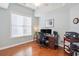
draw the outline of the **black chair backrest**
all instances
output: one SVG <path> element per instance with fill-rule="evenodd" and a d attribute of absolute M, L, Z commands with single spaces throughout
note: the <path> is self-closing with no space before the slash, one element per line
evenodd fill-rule
<path fill-rule="evenodd" d="M 54 35 L 58 35 L 58 32 L 54 31 L 53 32 Z"/>
<path fill-rule="evenodd" d="M 44 37 L 46 36 L 41 32 L 39 33 L 40 39 L 40 40 Z"/>

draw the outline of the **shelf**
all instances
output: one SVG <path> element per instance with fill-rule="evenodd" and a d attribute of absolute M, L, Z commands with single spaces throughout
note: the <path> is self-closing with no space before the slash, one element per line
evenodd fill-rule
<path fill-rule="evenodd" d="M 63 49 L 66 50 L 64 51 L 70 54 L 70 53 L 67 49 Z"/>
<path fill-rule="evenodd" d="M 65 45 L 64 49 L 65 47 L 67 49 L 68 47 L 68 50 L 70 46 Z"/>
<path fill-rule="evenodd" d="M 64 38 L 64 40 L 71 42 L 79 42 L 79 37 L 78 39 L 72 38 Z"/>
<path fill-rule="evenodd" d="M 70 44 L 73 43 L 71 44 L 77 43 L 75 44 L 79 43 L 79 37 L 78 39 L 72 38 L 64 38 L 64 50 L 67 54 L 72 55 L 73 52 L 71 51 Z"/>

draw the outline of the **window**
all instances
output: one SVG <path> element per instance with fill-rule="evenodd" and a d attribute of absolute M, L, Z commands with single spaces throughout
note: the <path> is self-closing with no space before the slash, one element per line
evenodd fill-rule
<path fill-rule="evenodd" d="M 31 20 L 32 21 L 31 17 L 22 16 L 20 15 L 12 14 L 11 17 L 11 26 L 12 24 L 11 36 L 14 37 L 27 35 L 32 35 L 32 27 L 31 24 L 32 26 L 31 22 L 32 24 Z"/>

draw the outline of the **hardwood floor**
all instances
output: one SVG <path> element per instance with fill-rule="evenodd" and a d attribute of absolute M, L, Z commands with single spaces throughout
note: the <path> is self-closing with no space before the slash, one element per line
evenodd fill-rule
<path fill-rule="evenodd" d="M 66 56 L 66 54 L 64 52 L 63 48 L 59 48 L 55 50 L 55 49 L 46 48 L 38 46 L 40 45 L 35 42 L 31 42 L 29 43 L 28 43 L 14 47 L 3 50 L 0 51 L 0 56 Z"/>

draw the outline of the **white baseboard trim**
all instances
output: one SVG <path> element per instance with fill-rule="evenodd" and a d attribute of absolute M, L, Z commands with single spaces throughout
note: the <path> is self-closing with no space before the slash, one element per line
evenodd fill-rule
<path fill-rule="evenodd" d="M 16 44 L 10 45 L 11 46 L 1 47 L 0 50 L 2 50 L 13 47 L 24 44 L 30 42 L 34 41 L 32 40 L 30 40 L 28 41 Z"/>
<path fill-rule="evenodd" d="M 63 47 L 63 45 L 59 44 L 60 47 Z"/>

